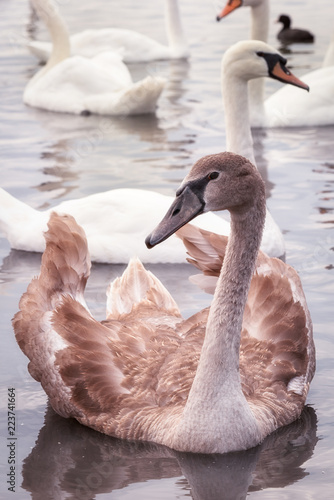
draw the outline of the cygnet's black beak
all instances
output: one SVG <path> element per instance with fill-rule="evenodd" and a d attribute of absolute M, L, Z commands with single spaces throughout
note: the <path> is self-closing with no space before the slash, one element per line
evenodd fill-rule
<path fill-rule="evenodd" d="M 177 196 L 165 216 L 159 224 L 145 240 L 146 246 L 151 248 L 165 240 L 179 229 L 198 215 L 204 212 L 205 203 L 201 195 L 201 191 L 193 188 L 192 183 L 188 183 L 181 191 L 177 192 Z"/>

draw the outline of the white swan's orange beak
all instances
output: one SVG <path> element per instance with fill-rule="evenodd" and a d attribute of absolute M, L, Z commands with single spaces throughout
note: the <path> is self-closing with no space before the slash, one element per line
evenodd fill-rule
<path fill-rule="evenodd" d="M 229 0 L 219 15 L 217 15 L 216 20 L 218 21 L 229 14 L 230 13 L 234 10 L 242 6 L 242 0 Z"/>
<path fill-rule="evenodd" d="M 281 62 L 277 62 L 273 68 L 271 72 L 272 77 L 282 82 L 290 84 L 299 87 L 308 91 L 309 91 L 309 86 L 300 80 L 294 75 L 284 66 L 279 63 Z"/>

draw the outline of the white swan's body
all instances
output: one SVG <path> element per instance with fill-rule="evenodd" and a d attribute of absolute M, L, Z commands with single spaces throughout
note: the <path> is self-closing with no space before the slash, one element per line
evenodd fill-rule
<path fill-rule="evenodd" d="M 74 114 L 91 113 L 105 115 L 129 115 L 155 112 L 157 101 L 163 89 L 165 82 L 163 78 L 149 76 L 139 82 L 133 83 L 131 76 L 122 59 L 121 55 L 110 51 L 101 53 L 91 59 L 78 56 L 70 57 L 70 45 L 67 30 L 62 20 L 49 0 L 32 0 L 39 14 L 49 29 L 53 43 L 53 51 L 48 63 L 28 83 L 24 92 L 23 100 L 28 105 L 52 111 L 74 113 Z M 52 15 L 47 13 L 46 8 L 52 9 Z"/>
<path fill-rule="evenodd" d="M 70 37 L 71 54 L 91 58 L 102 52 L 111 50 L 116 51 L 121 50 L 123 60 L 127 63 L 140 62 L 147 62 L 157 60 L 187 58 L 189 54 L 188 48 L 184 36 L 179 11 L 178 0 L 166 0 L 166 26 L 169 44 L 164 45 L 145 35 L 132 30 L 116 28 L 88 29 L 82 32 L 75 34 Z M 48 42 L 32 41 L 28 45 L 31 52 L 42 61 L 45 62 L 49 59 L 51 52 L 51 44 Z"/>
<path fill-rule="evenodd" d="M 65 417 L 73 417 L 83 424 L 106 434 L 124 439 L 155 442 L 181 451 L 200 453 L 222 453 L 250 448 L 258 444 L 272 431 L 297 419 L 302 411 L 315 366 L 311 321 L 298 276 L 288 265 L 263 255 L 252 279 L 265 216 L 264 184 L 257 170 L 244 158 L 227 152 L 199 159 L 183 182 L 176 198 L 163 220 L 147 239 L 149 247 L 165 239 L 199 213 L 212 209 L 229 209 L 231 216 L 231 234 L 210 312 L 206 309 L 183 321 L 176 304 L 162 284 L 136 260 L 131 262 L 121 278 L 116 279 L 108 289 L 107 320 L 100 323 L 93 318 L 86 305 L 83 294 L 90 266 L 84 233 L 71 217 L 52 216 L 46 236 L 47 244 L 38 278 L 32 281 L 20 302 L 20 310 L 14 317 L 13 324 L 17 341 L 30 360 L 29 372 L 43 386 L 55 411 Z"/>
<path fill-rule="evenodd" d="M 180 240 L 174 237 L 165 245 L 149 251 L 144 244 L 144 239 L 152 227 L 156 224 L 166 211 L 173 198 L 152 191 L 136 189 L 117 189 L 101 193 L 94 194 L 80 199 L 65 201 L 47 211 L 38 211 L 13 197 L 7 192 L 0 188 L 0 229 L 8 240 L 12 248 L 27 251 L 43 252 L 45 248 L 45 240 L 43 236 L 52 212 L 72 215 L 85 230 L 91 259 L 95 262 L 116 263 L 126 263 L 135 256 L 145 263 L 156 263 L 161 262 L 179 263 L 185 262 L 186 256 L 184 248 Z M 215 214 L 206 214 L 197 221 L 202 227 L 226 236 L 229 232 L 229 223 Z"/>
<path fill-rule="evenodd" d="M 256 81 L 250 88 L 251 126 L 256 127 L 291 127 L 320 126 L 334 124 L 334 37 L 326 53 L 322 68 L 302 75 L 301 80 L 308 84 L 311 90 L 308 94 L 298 91 L 291 87 L 280 89 L 264 101 L 264 81 Z M 269 15 L 269 0 L 234 0 L 228 3 L 228 9 L 220 15 L 226 15 L 238 7 L 243 6 L 250 6 L 252 23 L 251 37 L 266 42 L 268 37 Z"/>

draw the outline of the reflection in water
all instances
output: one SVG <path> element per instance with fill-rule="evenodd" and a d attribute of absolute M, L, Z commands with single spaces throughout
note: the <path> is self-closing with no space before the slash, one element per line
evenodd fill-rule
<path fill-rule="evenodd" d="M 35 10 L 32 5 L 31 3 L 30 5 L 30 13 L 27 22 L 26 29 L 29 39 L 33 39 L 36 38 L 36 34 L 38 29 L 37 26 L 39 22 L 39 19 L 37 14 Z"/>
<path fill-rule="evenodd" d="M 255 161 L 257 167 L 265 183 L 266 193 L 266 197 L 270 199 L 272 189 L 276 186 L 269 180 L 268 161 L 265 154 L 264 142 L 267 136 L 266 128 L 253 128 L 252 131 L 253 144 Z"/>
<path fill-rule="evenodd" d="M 323 162 L 318 168 L 313 170 L 314 173 L 326 176 L 326 181 L 321 189 L 318 193 L 320 206 L 316 207 L 320 215 L 325 216 L 321 218 L 321 222 L 330 225 L 334 224 L 333 215 L 334 212 L 333 201 L 334 196 L 333 193 L 334 176 L 331 180 L 329 174 L 334 174 L 334 163 L 328 162 Z"/>
<path fill-rule="evenodd" d="M 15 282 L 29 282 L 32 276 L 38 275 L 40 268 L 42 254 L 38 253 L 11 249 L 9 254 L 3 260 L 0 270 L 2 282 L 6 283 Z"/>
<path fill-rule="evenodd" d="M 121 135 L 125 134 L 134 135 L 141 141 L 158 142 L 163 141 L 164 132 L 159 130 L 158 125 L 158 118 L 154 115 L 128 116 L 113 117 L 94 115 L 85 116 L 62 113 L 54 113 L 34 108 L 29 108 L 29 113 L 32 119 L 37 120 L 46 131 L 56 140 L 86 139 L 97 146 L 99 142 L 104 136 L 109 134 L 113 137 L 118 134 Z"/>
<path fill-rule="evenodd" d="M 70 494 L 68 498 L 84 500 L 93 499 L 99 494 L 125 488 L 132 484 L 157 479 L 185 476 L 189 486 L 182 480 L 176 481 L 182 495 L 189 496 L 187 491 L 189 487 L 192 498 L 198 500 L 241 500 L 246 498 L 248 492 L 268 488 L 282 488 L 303 478 L 307 473 L 302 466 L 312 455 L 317 442 L 316 431 L 317 420 L 314 410 L 310 407 L 305 408 L 300 419 L 290 425 L 280 429 L 267 438 L 261 445 L 245 452 L 232 453 L 224 455 L 202 455 L 179 453 L 164 447 L 148 443 L 132 443 L 111 438 L 80 425 L 76 421 L 60 417 L 49 407 L 46 412 L 44 426 L 40 431 L 35 447 L 23 463 L 23 488 L 31 493 L 31 499 L 55 500 L 64 498 L 64 492 Z"/>
<path fill-rule="evenodd" d="M 43 173 L 46 177 L 46 179 L 42 184 L 33 187 L 42 192 L 51 192 L 57 190 L 58 194 L 54 199 L 61 198 L 78 187 L 72 182 L 79 178 L 79 174 L 72 170 L 71 165 L 73 162 L 67 153 L 70 149 L 69 140 L 59 140 L 49 146 L 47 151 L 41 152 L 41 158 L 52 162 L 52 165 L 43 167 Z M 45 204 L 39 209 L 45 209 L 49 207 L 49 204 Z M 58 180 L 48 180 L 49 176 L 56 177 Z"/>
<path fill-rule="evenodd" d="M 119 187 L 132 187 L 132 183 L 136 185 L 146 183 L 146 188 L 156 190 L 161 183 L 162 174 L 168 176 L 168 170 L 179 168 L 185 169 L 189 165 L 194 138 L 188 136 L 186 131 L 181 137 L 179 133 L 176 140 L 172 132 L 167 132 L 168 128 L 172 127 L 176 124 L 178 113 L 171 110 L 178 105 L 170 103 L 166 108 L 170 112 L 164 112 L 163 127 L 157 117 L 149 115 L 138 117 L 101 117 L 93 115 L 86 117 L 70 115 L 54 114 L 53 116 L 40 110 L 33 110 L 34 117 L 38 120 L 49 138 L 40 157 L 50 165 L 43 167 L 43 174 L 58 178 L 47 180 L 35 187 L 40 191 L 57 191 L 55 198 L 65 198 L 71 190 L 77 190 L 78 186 L 87 185 L 91 193 L 98 192 Z M 124 180 L 125 172 L 128 172 L 128 181 Z M 171 101 L 176 98 L 174 91 L 171 97 Z M 185 173 L 181 171 L 180 178 L 184 177 Z M 126 146 L 128 153 L 123 153 Z"/>
<path fill-rule="evenodd" d="M 307 56 L 310 61 L 315 52 L 314 49 L 308 48 L 304 48 L 302 44 L 294 44 L 294 48 L 291 48 L 291 46 L 282 44 L 278 49 L 281 53 L 290 57 L 296 57 L 295 63 L 289 62 L 288 67 L 291 69 L 302 69 L 306 72 L 311 71 L 311 64 L 305 64 L 298 63 L 298 58 L 301 59 L 301 56 Z"/>
<path fill-rule="evenodd" d="M 168 64 L 168 73 L 164 75 L 168 80 L 163 96 L 160 109 L 158 111 L 158 115 L 160 119 L 160 126 L 165 129 L 182 126 L 182 123 L 188 113 L 190 113 L 192 109 L 189 101 L 185 100 L 185 96 L 189 90 L 186 81 L 189 78 L 190 64 L 189 60 L 171 60 Z M 159 69 L 162 67 L 158 65 L 156 69 L 157 74 L 160 74 Z M 152 68 L 149 68 L 149 73 L 151 72 Z"/>

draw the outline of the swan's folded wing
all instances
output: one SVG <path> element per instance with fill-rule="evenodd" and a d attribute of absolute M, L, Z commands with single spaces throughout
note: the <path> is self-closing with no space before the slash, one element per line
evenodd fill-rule
<path fill-rule="evenodd" d="M 252 279 L 244 314 L 243 322 L 244 336 L 254 339 L 272 358 L 268 373 L 271 379 L 283 383 L 287 389 L 301 395 L 306 394 L 314 372 L 314 348 L 312 334 L 312 323 L 298 275 L 292 268 L 279 261 L 274 263 L 280 270 L 275 269 L 271 272 L 267 271 L 264 275 L 256 271 Z"/>
<path fill-rule="evenodd" d="M 240 372 L 244 392 L 259 421 L 267 422 L 268 428 L 265 432 L 270 432 L 270 424 L 275 429 L 278 420 L 287 423 L 286 418 L 292 421 L 297 417 L 304 403 L 315 369 L 315 353 L 312 329 L 312 322 L 299 276 L 293 268 L 278 259 L 269 257 L 260 251 L 257 258 L 255 271 L 251 283 L 244 314 L 240 353 Z M 188 250 L 190 262 L 204 273 L 196 277 L 196 283 L 208 292 L 213 293 L 226 250 L 227 238 L 188 225 L 177 232 Z M 286 395 L 281 397 L 284 391 Z"/>
<path fill-rule="evenodd" d="M 247 302 L 244 313 L 240 352 L 240 371 L 243 390 L 254 413 L 263 428 L 264 436 L 279 426 L 288 424 L 297 418 L 305 403 L 310 384 L 315 370 L 315 352 L 313 340 L 312 323 L 298 275 L 294 270 L 277 259 L 273 259 L 273 269 L 262 274 L 263 266 L 259 265 L 259 272 L 255 272 L 252 279 Z"/>

